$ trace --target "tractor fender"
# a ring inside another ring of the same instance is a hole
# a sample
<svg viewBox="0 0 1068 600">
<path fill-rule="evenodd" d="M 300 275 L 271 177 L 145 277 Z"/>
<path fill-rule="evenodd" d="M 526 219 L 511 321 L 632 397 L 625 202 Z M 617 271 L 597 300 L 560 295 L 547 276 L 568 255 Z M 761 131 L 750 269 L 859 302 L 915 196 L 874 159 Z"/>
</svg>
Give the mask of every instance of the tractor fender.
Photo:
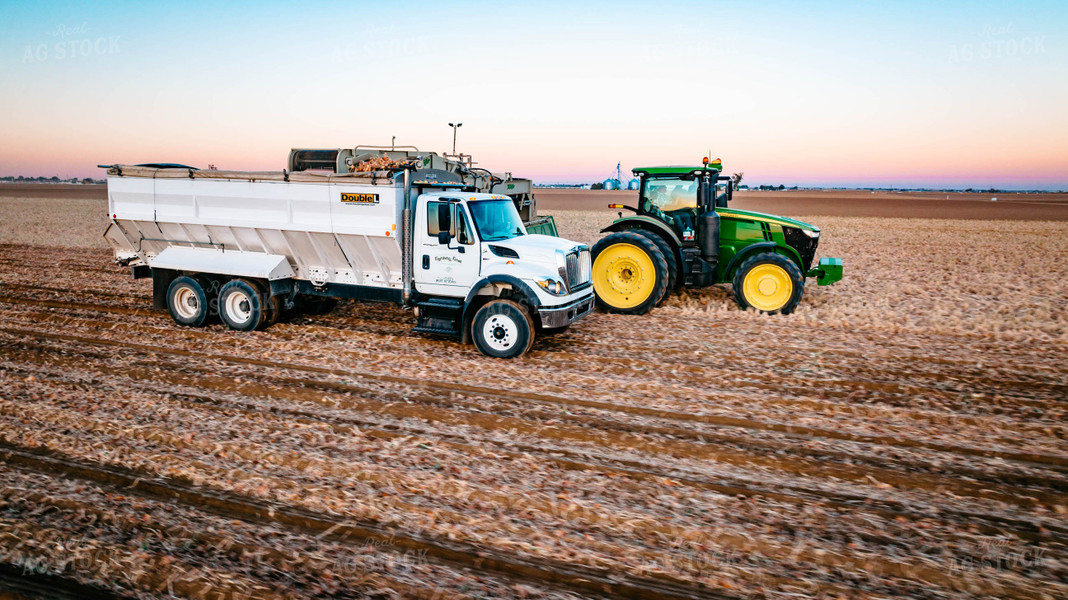
<svg viewBox="0 0 1068 600">
<path fill-rule="evenodd" d="M 514 290 L 517 297 L 513 298 L 528 306 L 531 318 L 536 320 L 538 316 L 537 308 L 541 303 L 535 292 L 525 283 L 515 276 L 503 274 L 493 274 L 481 279 L 472 286 L 464 301 L 462 320 L 462 331 L 461 338 L 466 344 L 468 335 L 468 325 L 473 316 L 475 301 L 478 292 L 488 286 L 495 284 L 503 284 L 508 285 Z"/>
<path fill-rule="evenodd" d="M 671 247 L 681 265 L 682 263 L 681 249 L 682 242 L 671 228 L 659 220 L 645 216 L 631 216 L 618 219 L 611 224 L 601 230 L 601 233 L 624 231 L 630 229 L 643 229 L 659 234 Z"/>
<path fill-rule="evenodd" d="M 756 253 L 763 252 L 772 252 L 784 255 L 789 258 L 804 272 L 800 257 L 794 249 L 788 246 L 766 241 L 751 244 L 745 247 L 734 256 L 728 264 L 724 272 L 726 280 L 730 280 L 733 278 L 735 269 L 745 260 L 750 256 Z"/>
</svg>

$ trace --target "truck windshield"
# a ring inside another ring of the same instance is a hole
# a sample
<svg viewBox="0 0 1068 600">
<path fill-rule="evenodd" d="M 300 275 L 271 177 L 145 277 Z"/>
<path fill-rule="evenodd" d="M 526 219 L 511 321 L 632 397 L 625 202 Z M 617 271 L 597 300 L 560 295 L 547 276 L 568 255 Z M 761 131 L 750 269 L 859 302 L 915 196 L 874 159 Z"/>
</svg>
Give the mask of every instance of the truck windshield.
<svg viewBox="0 0 1068 600">
<path fill-rule="evenodd" d="M 500 241 L 527 234 L 526 231 L 513 202 L 509 198 L 499 200 L 479 200 L 467 202 L 476 228 L 482 241 Z"/>
</svg>

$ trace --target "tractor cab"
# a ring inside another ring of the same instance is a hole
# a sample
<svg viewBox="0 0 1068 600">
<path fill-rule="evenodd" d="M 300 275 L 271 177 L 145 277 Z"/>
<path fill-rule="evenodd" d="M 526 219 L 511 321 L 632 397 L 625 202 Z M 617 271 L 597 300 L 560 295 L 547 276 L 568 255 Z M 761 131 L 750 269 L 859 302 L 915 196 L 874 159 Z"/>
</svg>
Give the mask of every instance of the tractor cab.
<svg viewBox="0 0 1068 600">
<path fill-rule="evenodd" d="M 638 168 L 633 171 L 640 178 L 639 193 L 639 204 L 636 211 L 638 215 L 653 218 L 669 226 L 684 246 L 697 245 L 701 215 L 718 207 L 726 207 L 732 196 L 733 187 L 729 177 L 721 175 L 722 167 L 719 159 L 710 163 L 706 158 L 702 167 L 676 166 Z"/>
</svg>

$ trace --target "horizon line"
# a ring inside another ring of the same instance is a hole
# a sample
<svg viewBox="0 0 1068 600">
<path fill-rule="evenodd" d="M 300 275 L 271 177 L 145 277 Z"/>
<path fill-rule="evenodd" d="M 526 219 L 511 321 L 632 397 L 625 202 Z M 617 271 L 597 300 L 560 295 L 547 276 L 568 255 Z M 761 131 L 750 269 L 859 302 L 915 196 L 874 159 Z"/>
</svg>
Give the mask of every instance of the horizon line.
<svg viewBox="0 0 1068 600">
<path fill-rule="evenodd" d="M 987 187 L 948 187 L 861 185 L 810 185 L 760 184 L 754 185 L 746 184 L 746 189 L 737 191 L 781 191 L 804 190 L 847 190 L 870 191 L 911 191 L 965 193 L 1068 193 L 1068 188 L 1009 188 Z M 57 184 L 80 185 L 106 185 L 106 180 L 89 177 L 29 176 L 21 175 L 1 175 L 0 183 L 19 183 L 16 179 L 23 179 L 22 183 L 53 185 Z M 589 186 L 602 181 L 573 183 L 563 182 L 539 183 L 531 184 L 536 188 L 570 187 Z M 637 191 L 635 190 L 590 190 L 594 191 Z M 761 185 L 775 189 L 758 189 Z M 91 183 L 83 183 L 84 179 L 89 179 Z M 52 182 L 51 178 L 59 178 Z"/>
</svg>

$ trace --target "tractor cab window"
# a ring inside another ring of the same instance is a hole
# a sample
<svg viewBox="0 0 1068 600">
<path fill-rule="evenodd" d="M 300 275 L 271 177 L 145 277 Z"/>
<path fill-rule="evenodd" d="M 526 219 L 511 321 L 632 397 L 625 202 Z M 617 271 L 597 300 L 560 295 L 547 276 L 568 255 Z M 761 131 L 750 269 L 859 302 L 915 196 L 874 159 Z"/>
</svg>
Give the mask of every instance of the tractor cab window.
<svg viewBox="0 0 1068 600">
<path fill-rule="evenodd" d="M 695 237 L 695 228 L 698 203 L 699 181 L 695 178 L 664 177 L 660 178 L 647 178 L 644 183 L 640 205 L 642 212 L 661 220 L 673 228 L 683 241 L 693 241 Z"/>
<path fill-rule="evenodd" d="M 697 210 L 698 182 L 695 178 L 688 179 L 672 178 L 652 178 L 647 180 L 642 201 L 651 205 L 647 208 L 654 207 L 664 212 L 688 209 Z"/>
</svg>

